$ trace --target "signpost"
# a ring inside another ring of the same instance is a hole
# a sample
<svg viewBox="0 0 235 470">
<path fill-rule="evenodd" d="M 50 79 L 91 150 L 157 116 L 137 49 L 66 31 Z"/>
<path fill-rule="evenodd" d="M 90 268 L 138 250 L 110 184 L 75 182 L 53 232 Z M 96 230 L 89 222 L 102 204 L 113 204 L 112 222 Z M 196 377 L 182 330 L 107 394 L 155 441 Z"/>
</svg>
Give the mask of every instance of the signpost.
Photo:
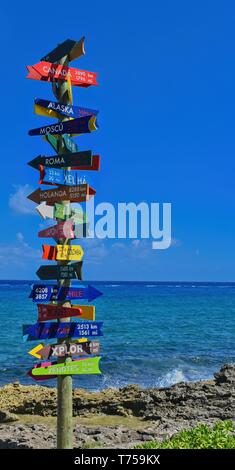
<svg viewBox="0 0 235 470">
<path fill-rule="evenodd" d="M 40 267 L 36 273 L 39 278 L 39 279 L 43 280 L 66 279 L 77 279 L 82 280 L 81 267 L 82 269 L 82 261 L 78 262 L 76 262 L 69 265 L 44 265 L 40 266 Z"/>
<path fill-rule="evenodd" d="M 59 305 L 53 305 L 37 304 L 38 312 L 38 322 L 46 321 L 51 320 L 62 318 L 75 317 L 82 318 L 88 320 L 95 320 L 95 306 L 77 306 L 66 307 Z"/>
<path fill-rule="evenodd" d="M 76 356 L 81 356 L 94 355 L 99 354 L 100 350 L 100 345 L 99 341 L 90 341 L 86 339 L 84 340 L 75 340 L 76 342 L 69 343 L 68 346 L 65 342 L 58 344 L 51 345 L 46 343 L 46 345 L 40 344 L 35 347 L 27 353 L 34 357 L 41 360 L 41 359 L 46 360 L 52 357 L 63 357 L 67 355 Z"/>
<path fill-rule="evenodd" d="M 72 398 L 72 374 L 100 374 L 99 365 L 100 356 L 72 360 L 72 356 L 84 356 L 99 354 L 100 347 L 99 342 L 94 341 L 98 336 L 102 336 L 102 322 L 95 322 L 95 307 L 91 305 L 71 305 L 70 300 L 87 299 L 89 302 L 103 294 L 91 286 L 71 287 L 71 279 L 82 280 L 83 247 L 70 245 L 70 239 L 86 236 L 88 224 L 86 216 L 81 209 L 77 210 L 69 203 L 86 202 L 97 192 L 79 177 L 78 170 L 100 170 L 100 156 L 92 154 L 91 150 L 81 152 L 71 137 L 85 133 L 89 133 L 97 129 L 97 110 L 72 105 L 72 86 L 86 87 L 97 84 L 97 74 L 70 67 L 69 62 L 84 55 L 84 37 L 78 41 L 68 39 L 61 43 L 34 65 L 27 67 L 29 73 L 27 77 L 36 80 L 50 82 L 57 101 L 50 101 L 43 99 L 35 99 L 34 105 L 35 113 L 48 117 L 57 118 L 59 122 L 30 130 L 28 135 L 41 135 L 52 147 L 57 155 L 49 157 L 40 155 L 29 162 L 30 166 L 39 170 L 42 184 L 54 184 L 60 186 L 49 190 L 38 189 L 27 197 L 38 204 L 36 210 L 43 218 L 55 219 L 57 224 L 39 232 L 39 237 L 53 237 L 58 245 L 53 246 L 43 245 L 43 258 L 58 262 L 56 265 L 41 265 L 36 274 L 42 280 L 57 280 L 56 285 L 46 284 L 34 284 L 30 296 L 38 305 L 38 323 L 23 326 L 23 341 L 57 338 L 57 344 L 36 345 L 29 353 L 38 359 L 48 359 L 52 356 L 57 357 L 57 363 L 49 362 L 35 365 L 27 374 L 35 380 L 45 380 L 52 377 L 57 378 L 57 448 L 68 449 L 73 447 Z M 71 322 L 71 317 L 80 318 L 80 322 Z M 79 341 L 74 340 L 70 339 L 78 337 Z M 76 259 L 74 263 L 69 262 Z M 90 336 L 93 340 L 88 340 Z"/>
<path fill-rule="evenodd" d="M 101 329 L 104 322 L 95 322 L 87 321 L 85 322 L 62 322 L 58 323 L 54 322 L 41 322 L 31 325 L 23 325 L 23 341 L 32 341 L 40 339 L 63 338 L 76 338 L 91 337 L 104 336 Z"/>
<path fill-rule="evenodd" d="M 79 202 L 83 202 L 87 201 L 96 194 L 96 191 L 87 184 L 80 184 L 82 185 L 68 187 L 56 188 L 48 190 L 44 190 L 38 189 L 26 197 L 36 203 L 40 203 L 44 201 L 52 205 L 56 202 L 62 201 Z"/>
<path fill-rule="evenodd" d="M 43 255 L 42 258 L 47 260 L 76 261 L 80 261 L 83 257 L 84 253 L 82 247 L 79 245 L 61 245 L 57 244 L 56 246 L 52 246 L 43 244 L 42 247 L 43 251 Z"/>
<path fill-rule="evenodd" d="M 50 117 L 54 117 L 59 119 L 64 116 L 75 119 L 76 118 L 80 118 L 86 116 L 90 116 L 97 115 L 99 111 L 87 108 L 77 106 L 73 106 L 69 104 L 66 105 L 62 103 L 46 100 L 35 98 L 34 103 L 34 111 L 36 114 Z"/>
<path fill-rule="evenodd" d="M 87 287 L 83 286 L 75 287 L 61 287 L 56 285 L 44 284 L 35 284 L 32 286 L 32 290 L 29 297 L 33 299 L 33 302 L 37 302 L 40 301 L 40 303 L 45 302 L 57 301 L 74 300 L 78 299 L 82 300 L 86 299 L 90 302 L 94 300 L 103 294 L 98 290 L 89 284 Z"/>
</svg>

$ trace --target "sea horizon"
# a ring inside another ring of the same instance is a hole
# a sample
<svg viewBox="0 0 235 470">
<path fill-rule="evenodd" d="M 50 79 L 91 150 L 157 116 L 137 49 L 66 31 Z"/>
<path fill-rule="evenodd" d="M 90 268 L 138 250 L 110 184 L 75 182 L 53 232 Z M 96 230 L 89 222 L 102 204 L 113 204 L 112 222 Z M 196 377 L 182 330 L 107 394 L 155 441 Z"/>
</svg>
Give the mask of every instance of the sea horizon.
<svg viewBox="0 0 235 470">
<path fill-rule="evenodd" d="M 101 358 L 100 365 L 102 375 L 74 377 L 74 386 L 92 390 L 99 390 L 109 387 L 119 388 L 133 383 L 145 387 L 157 387 L 168 386 L 181 381 L 192 381 L 212 378 L 214 373 L 226 363 L 235 363 L 234 328 L 235 302 L 235 282 L 161 281 L 81 281 L 84 285 L 92 283 L 104 294 L 88 305 L 96 305 L 96 320 L 104 322 L 103 328 L 104 336 L 100 337 L 101 349 L 100 354 Z M 26 374 L 38 361 L 27 353 L 37 345 L 39 341 L 22 342 L 22 324 L 32 324 L 37 322 L 37 307 L 29 297 L 33 280 L 0 280 L 0 327 L 2 334 L 0 349 L 0 385 L 16 381 L 29 385 L 36 383 Z M 40 383 L 47 386 L 54 386 L 56 382 L 54 378 Z M 72 303 L 89 304 L 86 300 Z M 72 285 L 82 285 L 80 280 Z"/>
</svg>

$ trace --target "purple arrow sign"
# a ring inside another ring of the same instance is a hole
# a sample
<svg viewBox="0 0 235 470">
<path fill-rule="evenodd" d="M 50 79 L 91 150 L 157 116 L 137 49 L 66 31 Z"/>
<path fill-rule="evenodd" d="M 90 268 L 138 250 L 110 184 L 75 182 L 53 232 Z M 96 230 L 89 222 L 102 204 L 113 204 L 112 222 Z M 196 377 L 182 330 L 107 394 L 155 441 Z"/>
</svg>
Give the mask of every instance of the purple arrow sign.
<svg viewBox="0 0 235 470">
<path fill-rule="evenodd" d="M 88 299 L 89 302 L 94 300 L 103 294 L 98 290 L 89 284 L 87 287 L 83 286 L 75 287 L 60 287 L 56 285 L 44 284 L 35 284 L 32 286 L 32 290 L 29 297 L 33 299 L 33 302 L 38 302 L 43 303 L 53 301 L 61 301 L 77 299 L 81 300 Z"/>
<path fill-rule="evenodd" d="M 90 337 L 103 336 L 101 329 L 104 322 L 89 321 L 84 322 L 69 322 L 67 323 L 63 322 L 59 323 L 53 322 L 43 322 L 30 325 L 23 325 L 23 341 L 28 341 L 40 339 L 63 338 L 67 338 Z"/>
<path fill-rule="evenodd" d="M 44 136 L 50 134 L 50 135 L 73 134 L 78 134 L 89 133 L 97 129 L 98 125 L 96 122 L 96 116 L 87 116 L 75 119 L 63 122 L 59 122 L 52 125 L 38 128 L 32 129 L 27 133 L 32 136 L 39 135 Z"/>
</svg>

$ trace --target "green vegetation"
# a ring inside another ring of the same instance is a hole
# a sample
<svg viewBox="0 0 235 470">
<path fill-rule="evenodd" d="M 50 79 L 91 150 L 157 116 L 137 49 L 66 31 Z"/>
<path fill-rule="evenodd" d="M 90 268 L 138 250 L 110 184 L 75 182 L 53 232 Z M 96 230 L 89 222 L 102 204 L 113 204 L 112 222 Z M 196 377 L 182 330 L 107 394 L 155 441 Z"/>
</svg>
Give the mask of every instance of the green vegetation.
<svg viewBox="0 0 235 470">
<path fill-rule="evenodd" d="M 176 434 L 171 438 L 161 442 L 159 441 L 150 441 L 135 448 L 143 448 L 172 449 L 235 449 L 235 429 L 234 424 L 230 421 L 219 421 L 212 427 L 202 424 L 190 430 L 183 431 Z"/>
</svg>

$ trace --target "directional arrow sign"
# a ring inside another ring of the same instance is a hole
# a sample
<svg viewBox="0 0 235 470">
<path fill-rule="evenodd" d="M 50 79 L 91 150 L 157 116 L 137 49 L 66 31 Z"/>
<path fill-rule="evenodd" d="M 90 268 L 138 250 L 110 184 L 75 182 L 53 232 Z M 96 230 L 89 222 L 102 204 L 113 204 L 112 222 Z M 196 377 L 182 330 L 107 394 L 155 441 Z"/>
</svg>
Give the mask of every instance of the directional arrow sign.
<svg viewBox="0 0 235 470">
<path fill-rule="evenodd" d="M 67 151 L 72 153 L 77 152 L 78 152 L 78 147 L 76 143 L 70 138 L 68 134 L 64 134 L 62 137 L 63 141 L 63 144 Z"/>
<path fill-rule="evenodd" d="M 85 322 L 63 322 L 59 323 L 55 322 L 46 322 L 38 323 L 31 325 L 23 325 L 23 340 L 28 341 L 40 339 L 61 338 L 95 337 L 99 336 L 103 336 L 101 329 L 104 322 L 91 322 L 87 321 Z"/>
<path fill-rule="evenodd" d="M 62 58 L 67 55 L 68 56 L 68 60 L 69 62 L 80 57 L 85 54 L 84 47 L 84 43 L 85 37 L 83 37 L 78 41 L 68 39 L 59 45 L 40 60 L 45 61 L 47 61 L 52 63 L 57 62 Z"/>
<path fill-rule="evenodd" d="M 66 80 L 70 79 L 72 85 L 76 86 L 87 87 L 93 85 L 98 85 L 96 78 L 97 77 L 97 73 L 81 70 L 57 64 L 53 64 L 45 61 L 42 61 L 32 66 L 27 66 L 28 72 L 27 78 L 38 80 L 46 81 L 50 82 L 56 80 Z"/>
<path fill-rule="evenodd" d="M 36 114 L 50 117 L 61 118 L 61 116 L 67 116 L 71 118 L 80 118 L 86 116 L 92 116 L 97 115 L 99 111 L 97 110 L 86 108 L 64 104 L 47 100 L 35 98 L 34 103 L 34 110 Z"/>
<path fill-rule="evenodd" d="M 52 375 L 48 376 L 49 375 L 43 376 L 44 375 L 38 376 L 33 376 L 32 374 L 32 370 L 39 367 L 42 365 L 40 364 L 35 364 L 33 368 L 33 369 L 31 369 L 27 372 L 27 375 L 36 381 L 43 381 L 54 378 L 58 378 L 57 377 L 56 375 Z M 44 363 L 44 366 L 49 366 L 55 364 L 55 362 L 48 362 Z"/>
<path fill-rule="evenodd" d="M 75 340 L 75 342 L 68 344 L 64 343 L 51 345 L 49 344 L 46 345 L 40 344 L 28 352 L 28 353 L 36 358 L 41 360 L 41 359 L 45 360 L 49 359 L 53 356 L 54 357 L 62 357 L 67 355 L 76 356 L 81 356 L 94 355 L 99 354 L 100 350 L 100 345 L 99 341 L 90 341 L 85 339 L 85 341 L 79 340 Z"/>
<path fill-rule="evenodd" d="M 78 152 L 78 147 L 76 143 L 67 135 L 69 134 L 63 134 L 62 137 L 63 144 L 67 151 L 72 153 L 74 152 Z M 45 140 L 50 144 L 57 153 L 59 153 L 60 149 L 59 142 L 56 136 L 54 135 L 48 134 L 43 137 L 44 141 Z"/>
<path fill-rule="evenodd" d="M 32 368 L 32 376 L 60 375 L 89 374 L 101 374 L 99 367 L 99 362 L 101 358 L 99 356 L 91 358 L 84 359 L 80 359 L 76 361 L 72 361 L 68 363 L 63 363 L 43 366 L 42 363 L 40 367 Z"/>
<path fill-rule="evenodd" d="M 68 218 L 72 218 L 73 221 L 77 223 L 86 223 L 87 221 L 87 215 L 81 209 L 77 209 L 73 207 L 70 206 L 70 203 L 66 204 L 55 203 L 54 208 L 53 206 L 49 206 L 44 202 L 43 202 L 35 208 L 36 210 L 43 219 L 49 218 L 52 219 L 59 219 L 64 220 Z"/>
<path fill-rule="evenodd" d="M 46 321 L 63 318 L 76 317 L 82 318 L 88 320 L 95 320 L 95 306 L 75 306 L 67 307 L 55 305 L 50 305 L 38 304 L 38 322 Z"/>
<path fill-rule="evenodd" d="M 40 168 L 40 177 L 39 184 L 57 185 L 68 186 L 73 186 L 86 183 L 86 177 L 79 175 L 81 174 L 77 171 L 73 171 L 61 169 L 51 168 L 47 168 L 40 165 L 39 170 Z"/>
<path fill-rule="evenodd" d="M 48 157 L 44 156 L 38 156 L 31 161 L 27 164 L 38 170 L 40 165 L 50 168 L 61 168 L 70 167 L 74 170 L 82 170 L 86 171 L 93 170 L 99 170 L 100 166 L 100 159 L 99 155 L 93 155 L 92 157 L 91 151 L 86 151 L 82 152 L 78 152 L 67 154 L 62 154 Z"/>
<path fill-rule="evenodd" d="M 64 222 L 61 222 L 58 224 L 38 232 L 38 236 L 41 238 L 49 238 L 64 239 L 85 238 L 89 236 L 89 224 L 87 223 L 83 223 L 73 224 L 73 220 L 68 220 Z"/>
<path fill-rule="evenodd" d="M 40 238 L 46 237 L 44 238 L 54 238 L 63 239 L 61 238 L 74 239 L 73 222 L 72 220 L 67 220 L 64 222 L 65 221 L 58 223 L 58 224 L 51 227 L 45 229 L 37 233 Z"/>
<path fill-rule="evenodd" d="M 84 253 L 81 246 L 77 245 L 62 245 L 52 246 L 43 244 L 42 246 L 43 250 L 43 254 L 42 258 L 48 260 L 52 260 L 73 261 L 80 261 L 83 257 Z"/>
<path fill-rule="evenodd" d="M 36 273 L 39 278 L 39 279 L 43 280 L 64 279 L 77 279 L 82 280 L 81 267 L 82 269 L 82 261 L 78 262 L 76 262 L 69 265 L 57 265 L 53 266 L 49 265 L 44 265 L 40 266 L 40 267 Z"/>
<path fill-rule="evenodd" d="M 54 213 L 55 215 L 55 209 L 53 206 L 49 206 L 44 202 L 43 202 L 35 208 L 36 210 L 39 214 L 44 220 L 47 218 L 53 219 L 55 218 Z"/>
<path fill-rule="evenodd" d="M 80 134 L 89 133 L 98 129 L 98 125 L 96 121 L 96 116 L 86 116 L 84 117 L 75 119 L 67 121 L 55 123 L 49 126 L 45 126 L 38 128 L 32 129 L 27 133 L 32 136 L 39 135 L 43 136 L 49 134 L 61 135 L 66 133 L 73 134 Z"/>
<path fill-rule="evenodd" d="M 95 195 L 96 191 L 87 184 L 83 184 L 76 186 L 71 186 L 46 190 L 42 190 L 38 189 L 29 195 L 28 198 L 29 199 L 36 203 L 40 203 L 45 201 L 52 206 L 55 202 L 63 201 L 78 202 L 84 202 L 88 200 Z"/>
<path fill-rule="evenodd" d="M 40 303 L 44 302 L 59 301 L 74 300 L 79 299 L 81 300 L 88 299 L 89 302 L 93 301 L 100 296 L 103 295 L 100 291 L 93 287 L 94 286 L 88 285 L 87 287 L 83 286 L 75 287 L 60 287 L 56 285 L 42 284 L 35 284 L 32 286 L 32 290 L 29 297 L 33 299 L 33 302 L 37 302 L 40 301 Z"/>
<path fill-rule="evenodd" d="M 60 145 L 57 136 L 52 135 L 48 134 L 43 137 L 43 139 L 47 141 L 58 154 L 60 150 Z M 77 145 L 74 143 L 75 147 Z M 78 150 L 77 147 L 76 148 L 76 150 Z"/>
</svg>

